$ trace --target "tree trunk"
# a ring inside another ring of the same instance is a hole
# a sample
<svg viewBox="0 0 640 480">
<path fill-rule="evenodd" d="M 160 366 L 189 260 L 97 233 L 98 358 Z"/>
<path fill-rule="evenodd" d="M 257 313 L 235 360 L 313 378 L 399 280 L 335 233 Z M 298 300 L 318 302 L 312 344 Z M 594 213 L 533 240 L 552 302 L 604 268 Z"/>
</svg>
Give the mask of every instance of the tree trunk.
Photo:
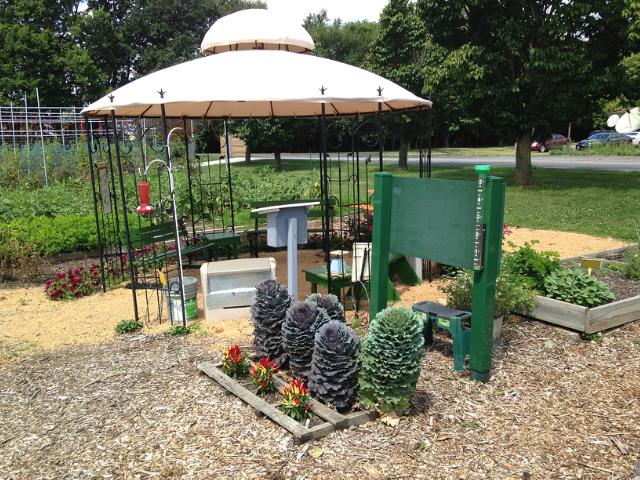
<svg viewBox="0 0 640 480">
<path fill-rule="evenodd" d="M 281 152 L 274 152 L 274 156 L 276 164 L 276 170 L 282 170 L 283 164 L 282 166 Z"/>
<path fill-rule="evenodd" d="M 443 135 L 443 147 L 445 148 L 449 148 L 449 138 L 450 136 L 448 132 Z"/>
<path fill-rule="evenodd" d="M 531 162 L 531 133 L 524 133 L 519 135 L 518 134 L 516 148 L 516 181 L 518 185 L 522 185 L 524 186 L 533 184 L 533 178 Z"/>
<path fill-rule="evenodd" d="M 399 169 L 404 170 L 408 170 L 408 157 L 409 143 L 407 139 L 402 136 L 399 140 Z"/>
<path fill-rule="evenodd" d="M 245 155 L 245 162 L 247 163 L 251 163 L 251 150 L 249 146 L 247 145 L 246 144 Z"/>
</svg>

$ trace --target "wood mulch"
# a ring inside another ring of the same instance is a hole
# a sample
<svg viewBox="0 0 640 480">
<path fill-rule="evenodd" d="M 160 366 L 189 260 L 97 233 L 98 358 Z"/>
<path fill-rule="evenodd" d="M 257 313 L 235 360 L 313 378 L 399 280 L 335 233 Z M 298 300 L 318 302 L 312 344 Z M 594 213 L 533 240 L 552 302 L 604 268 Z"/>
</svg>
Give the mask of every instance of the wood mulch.
<svg viewBox="0 0 640 480">
<path fill-rule="evenodd" d="M 610 288 L 614 295 L 616 301 L 640 295 L 640 280 L 636 280 L 630 279 L 620 273 L 607 271 L 593 271 L 593 276 L 600 280 L 604 281 Z"/>
<path fill-rule="evenodd" d="M 478 384 L 453 371 L 449 341 L 441 337 L 427 350 L 411 412 L 398 421 L 378 421 L 335 433 L 300 446 L 294 445 L 291 436 L 198 372 L 196 365 L 203 361 L 220 361 L 221 351 L 232 342 L 250 346 L 252 329 L 248 321 L 205 324 L 206 331 L 179 338 L 160 334 L 168 325 L 146 329 L 144 334 L 113 337 L 113 325 L 130 314 L 130 292 L 119 290 L 63 305 L 43 299 L 42 289 L 16 288 L 0 290 L 0 347 L 8 342 L 39 343 L 26 353 L 12 352 L 11 360 L 0 360 L 0 478 L 22 479 L 103 478 L 276 479 L 365 479 L 466 478 L 543 479 L 551 478 L 630 479 L 640 454 L 640 321 L 606 332 L 599 343 L 581 340 L 578 334 L 534 321 L 513 318 L 506 320 L 494 356 L 494 372 L 489 384 Z M 402 287 L 403 303 L 410 304 L 415 300 L 438 299 L 438 286 L 426 284 L 416 287 Z M 608 248 L 592 240 L 589 252 Z M 31 321 L 33 339 L 26 335 Z M 312 252 L 306 261 L 317 261 Z"/>
<path fill-rule="evenodd" d="M 478 384 L 454 372 L 447 340 L 441 339 L 426 353 L 412 411 L 394 427 L 380 421 L 336 433 L 301 446 L 295 446 L 288 434 L 196 371 L 197 362 L 221 358 L 218 352 L 228 342 L 215 336 L 171 337 L 164 335 L 137 335 L 118 338 L 107 344 L 78 346 L 43 354 L 0 368 L 0 465 L 3 478 L 21 479 L 44 478 L 355 478 L 363 479 L 409 478 L 629 478 L 640 454 L 640 325 L 638 321 L 605 334 L 602 343 L 580 341 L 578 335 L 536 322 L 512 319 L 504 325 L 504 336 L 495 351 L 495 370 L 490 384 Z"/>
</svg>

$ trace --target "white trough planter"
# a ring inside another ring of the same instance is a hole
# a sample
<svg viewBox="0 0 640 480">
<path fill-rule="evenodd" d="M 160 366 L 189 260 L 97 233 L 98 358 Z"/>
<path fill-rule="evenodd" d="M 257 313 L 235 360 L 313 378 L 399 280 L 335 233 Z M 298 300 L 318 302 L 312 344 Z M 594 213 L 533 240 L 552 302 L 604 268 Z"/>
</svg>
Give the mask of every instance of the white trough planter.
<svg viewBox="0 0 640 480">
<path fill-rule="evenodd" d="M 635 320 L 640 320 L 640 295 L 593 308 L 589 308 L 542 296 L 536 296 L 534 310 L 525 316 L 589 334 L 605 330 L 622 325 Z"/>
</svg>

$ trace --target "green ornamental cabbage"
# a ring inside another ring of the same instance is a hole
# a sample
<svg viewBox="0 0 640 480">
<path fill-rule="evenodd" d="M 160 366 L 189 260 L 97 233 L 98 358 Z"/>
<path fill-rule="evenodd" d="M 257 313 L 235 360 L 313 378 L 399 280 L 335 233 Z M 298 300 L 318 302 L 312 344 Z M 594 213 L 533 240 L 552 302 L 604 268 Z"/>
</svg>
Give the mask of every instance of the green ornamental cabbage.
<svg viewBox="0 0 640 480">
<path fill-rule="evenodd" d="M 371 323 L 369 332 L 362 342 L 360 352 L 361 366 L 359 380 L 360 389 L 359 394 L 361 401 L 368 407 L 381 402 L 381 408 L 386 411 L 395 410 L 400 411 L 408 408 L 418 380 L 421 362 L 424 352 L 423 321 L 416 313 L 406 307 L 392 307 L 379 312 Z"/>
</svg>

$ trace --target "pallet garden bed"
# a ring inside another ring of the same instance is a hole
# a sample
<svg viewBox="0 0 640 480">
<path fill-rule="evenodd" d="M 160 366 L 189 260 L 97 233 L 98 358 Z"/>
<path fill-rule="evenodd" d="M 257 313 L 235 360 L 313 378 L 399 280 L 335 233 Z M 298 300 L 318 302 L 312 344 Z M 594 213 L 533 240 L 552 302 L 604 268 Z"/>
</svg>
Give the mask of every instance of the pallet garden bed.
<svg viewBox="0 0 640 480">
<path fill-rule="evenodd" d="M 262 398 L 253 393 L 250 380 L 236 379 L 230 377 L 223 372 L 221 363 L 203 362 L 197 365 L 200 370 L 224 388 L 292 434 L 295 443 L 300 444 L 313 439 L 318 439 L 326 436 L 334 431 L 363 424 L 376 419 L 378 415 L 377 410 L 357 410 L 344 414 L 340 413 L 315 399 L 311 399 L 311 418 L 303 423 L 294 420 L 279 409 L 280 401 L 273 395 Z M 290 379 L 286 372 L 279 372 L 274 378 L 276 386 L 280 390 Z"/>
</svg>

